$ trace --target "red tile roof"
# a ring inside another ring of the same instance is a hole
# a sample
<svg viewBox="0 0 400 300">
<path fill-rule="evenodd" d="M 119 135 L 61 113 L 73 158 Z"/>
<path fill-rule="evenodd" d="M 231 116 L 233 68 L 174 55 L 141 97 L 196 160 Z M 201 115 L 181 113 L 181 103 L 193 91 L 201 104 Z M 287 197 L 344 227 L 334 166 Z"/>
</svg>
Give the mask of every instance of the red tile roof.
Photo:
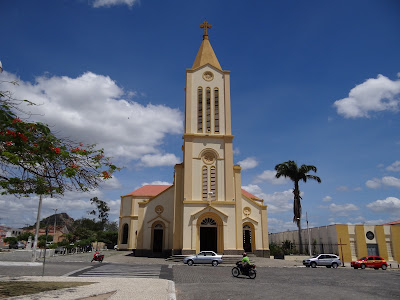
<svg viewBox="0 0 400 300">
<path fill-rule="evenodd" d="M 140 188 L 126 195 L 139 196 L 155 196 L 161 193 L 171 186 L 172 185 L 145 185 Z M 242 193 L 243 194 L 247 197 L 251 199 L 261 199 L 243 189 L 241 189 Z"/>
<path fill-rule="evenodd" d="M 242 194 L 251 199 L 261 199 L 256 196 L 250 193 L 243 189 L 241 189 L 242 193 Z"/>
<path fill-rule="evenodd" d="M 384 225 L 400 225 L 400 220 L 396 221 L 395 221 L 383 224 Z"/>
<path fill-rule="evenodd" d="M 155 196 L 166 190 L 168 188 L 172 186 L 170 185 L 145 185 L 140 188 L 126 195 L 139 196 Z"/>
</svg>

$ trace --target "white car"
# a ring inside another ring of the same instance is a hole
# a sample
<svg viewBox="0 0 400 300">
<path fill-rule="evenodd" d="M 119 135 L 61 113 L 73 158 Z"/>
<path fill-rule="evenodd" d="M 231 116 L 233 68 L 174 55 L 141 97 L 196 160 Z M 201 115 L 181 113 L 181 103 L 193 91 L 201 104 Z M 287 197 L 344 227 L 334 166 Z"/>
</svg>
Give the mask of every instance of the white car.
<svg viewBox="0 0 400 300">
<path fill-rule="evenodd" d="M 184 264 L 189 264 L 187 265 L 192 266 L 194 264 L 210 264 L 213 266 L 217 266 L 217 265 L 222 263 L 223 259 L 222 255 L 219 255 L 212 251 L 202 251 L 197 254 L 192 256 L 185 257 L 183 261 Z"/>
<path fill-rule="evenodd" d="M 333 254 L 320 254 L 311 258 L 303 260 L 303 265 L 314 268 L 317 266 L 325 266 L 328 268 L 332 268 L 330 267 L 337 268 L 341 263 L 340 259 L 337 255 Z"/>
</svg>

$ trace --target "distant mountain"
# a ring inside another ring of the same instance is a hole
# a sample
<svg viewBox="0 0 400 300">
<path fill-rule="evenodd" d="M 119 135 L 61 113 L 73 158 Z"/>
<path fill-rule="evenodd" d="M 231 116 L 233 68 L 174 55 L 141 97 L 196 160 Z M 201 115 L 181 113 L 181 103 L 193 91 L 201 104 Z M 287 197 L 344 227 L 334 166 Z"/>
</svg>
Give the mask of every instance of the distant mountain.
<svg viewBox="0 0 400 300">
<path fill-rule="evenodd" d="M 48 226 L 46 225 L 54 226 L 55 220 L 56 222 L 56 226 L 63 226 L 65 225 L 69 231 L 73 231 L 73 225 L 74 219 L 70 217 L 67 213 L 61 213 L 57 214 L 54 214 L 48 217 L 41 220 L 40 225 L 41 228 Z M 30 228 L 34 228 L 36 226 L 36 222 L 34 225 L 28 227 Z"/>
</svg>

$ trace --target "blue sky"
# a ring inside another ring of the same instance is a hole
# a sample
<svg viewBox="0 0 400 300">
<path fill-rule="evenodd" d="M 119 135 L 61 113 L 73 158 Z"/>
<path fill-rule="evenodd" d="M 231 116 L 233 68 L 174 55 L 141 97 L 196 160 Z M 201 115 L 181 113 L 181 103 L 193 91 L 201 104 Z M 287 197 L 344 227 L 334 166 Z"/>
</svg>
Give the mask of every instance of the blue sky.
<svg viewBox="0 0 400 300">
<path fill-rule="evenodd" d="M 214 26 L 209 31 L 210 41 L 223 69 L 231 71 L 232 124 L 235 150 L 234 162 L 242 166 L 242 185 L 250 192 L 264 199 L 268 206 L 269 232 L 279 232 L 296 228 L 292 221 L 292 182 L 274 179 L 274 165 L 288 160 L 315 165 L 322 180 L 321 184 L 312 181 L 300 184 L 303 200 L 303 213 L 308 212 L 310 227 L 337 223 L 362 224 L 379 224 L 400 219 L 400 78 L 399 52 L 400 2 L 394 0 L 366 1 L 226 1 L 72 0 L 26 1 L 0 1 L 0 57 L 4 71 L 0 76 L 0 81 L 19 80 L 19 86 L 13 87 L 1 82 L 1 90 L 11 90 L 16 98 L 27 99 L 40 104 L 33 118 L 48 123 L 59 133 L 79 141 L 97 144 L 115 159 L 115 163 L 125 167 L 116 177 L 91 194 L 68 193 L 61 199 L 45 198 L 41 215 L 46 218 L 56 208 L 76 218 L 85 217 L 90 209 L 89 198 L 96 196 L 108 202 L 111 208 L 111 220 L 118 220 L 120 197 L 147 183 L 173 183 L 173 165 L 182 161 L 181 151 L 183 127 L 185 70 L 191 67 L 201 43 L 203 31 L 198 26 L 206 19 Z M 0 199 L 0 224 L 18 227 L 35 223 L 38 201 L 36 197 L 20 199 L 3 195 Z"/>
</svg>

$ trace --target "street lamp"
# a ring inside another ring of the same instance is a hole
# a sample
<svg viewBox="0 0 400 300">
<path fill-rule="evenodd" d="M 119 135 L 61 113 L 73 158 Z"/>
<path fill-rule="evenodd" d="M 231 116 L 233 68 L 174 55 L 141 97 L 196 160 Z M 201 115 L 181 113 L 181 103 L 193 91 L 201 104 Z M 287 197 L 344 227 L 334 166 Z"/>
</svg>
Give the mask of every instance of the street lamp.
<svg viewBox="0 0 400 300">
<path fill-rule="evenodd" d="M 56 208 L 57 209 L 53 209 L 55 213 L 54 218 L 55 216 L 54 227 L 53 242 L 54 244 L 55 242 L 56 228 L 56 213 L 58 209 Z"/>
</svg>

